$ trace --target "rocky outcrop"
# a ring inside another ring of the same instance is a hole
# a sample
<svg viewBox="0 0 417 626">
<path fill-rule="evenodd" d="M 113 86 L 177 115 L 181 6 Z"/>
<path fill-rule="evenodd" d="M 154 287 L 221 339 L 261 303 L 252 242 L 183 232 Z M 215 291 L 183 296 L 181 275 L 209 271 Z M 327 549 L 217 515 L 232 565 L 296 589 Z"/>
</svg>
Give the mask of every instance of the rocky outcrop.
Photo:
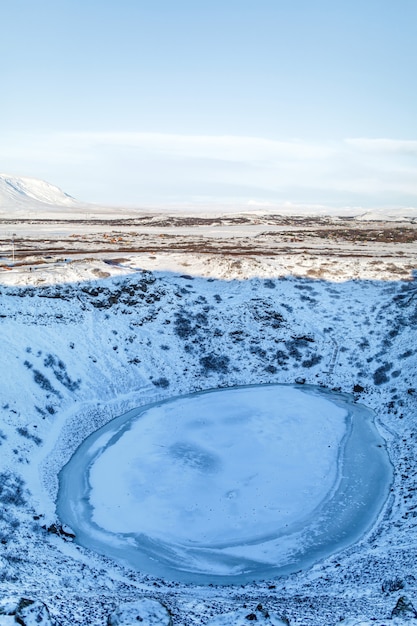
<svg viewBox="0 0 417 626">
<path fill-rule="evenodd" d="M 207 626 L 241 626 L 253 623 L 259 626 L 290 626 L 289 621 L 285 617 L 270 613 L 267 609 L 260 604 L 258 604 L 255 609 L 248 610 L 247 608 L 217 616 L 215 618 L 208 622 Z"/>
<path fill-rule="evenodd" d="M 133 602 L 124 603 L 120 605 L 114 613 L 109 616 L 108 621 L 108 626 L 134 626 L 140 623 L 143 626 L 172 626 L 173 622 L 169 612 L 166 607 L 156 600 L 148 598 L 143 598 Z"/>
<path fill-rule="evenodd" d="M 417 618 L 417 612 L 414 607 L 411 601 L 405 596 L 401 596 L 398 600 L 391 614 L 391 618 L 415 619 Z"/>
<path fill-rule="evenodd" d="M 22 597 L 20 598 L 5 598 L 0 600 L 0 626 L 16 623 L 22 626 L 53 626 L 48 608 L 42 601 Z"/>
</svg>

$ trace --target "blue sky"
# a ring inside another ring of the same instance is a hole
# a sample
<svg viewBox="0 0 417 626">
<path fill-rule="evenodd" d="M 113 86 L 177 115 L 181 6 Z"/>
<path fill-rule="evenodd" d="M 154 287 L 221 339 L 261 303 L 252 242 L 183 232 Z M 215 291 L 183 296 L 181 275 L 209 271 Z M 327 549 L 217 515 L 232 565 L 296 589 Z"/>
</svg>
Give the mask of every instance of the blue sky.
<svg viewBox="0 0 417 626">
<path fill-rule="evenodd" d="M 69 193 L 87 201 L 118 204 L 215 203 L 295 203 L 367 206 L 417 206 L 417 1 L 407 0 L 134 0 L 6 0 L 2 5 L 2 32 L 0 47 L 3 68 L 0 107 L 0 172 L 43 178 L 64 188 Z"/>
</svg>

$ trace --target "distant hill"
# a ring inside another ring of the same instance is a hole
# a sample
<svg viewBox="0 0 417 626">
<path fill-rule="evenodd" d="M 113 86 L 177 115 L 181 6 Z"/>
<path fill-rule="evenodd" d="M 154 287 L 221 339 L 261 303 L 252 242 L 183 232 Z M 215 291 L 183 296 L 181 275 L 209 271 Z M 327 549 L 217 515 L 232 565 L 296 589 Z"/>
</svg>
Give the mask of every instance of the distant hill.
<svg viewBox="0 0 417 626">
<path fill-rule="evenodd" d="M 22 209 L 54 207 L 75 207 L 80 204 L 72 197 L 64 192 L 59 188 L 47 182 L 35 178 L 11 176 L 4 174 L 0 174 L 0 209 Z"/>
<path fill-rule="evenodd" d="M 313 204 L 299 204 L 287 202 L 282 204 L 249 202 L 245 204 L 189 203 L 158 205 L 140 208 L 92 204 L 77 200 L 58 187 L 43 180 L 34 178 L 0 174 L 0 219 L 31 219 L 43 216 L 47 219 L 69 219 L 104 218 L 108 219 L 133 218 L 144 212 L 156 215 L 189 215 L 210 217 L 242 214 L 256 221 L 261 216 L 275 215 L 320 217 L 327 216 L 349 217 L 364 222 L 381 221 L 394 221 L 417 222 L 417 207 L 377 207 L 370 209 L 346 206 L 342 208 Z"/>
</svg>

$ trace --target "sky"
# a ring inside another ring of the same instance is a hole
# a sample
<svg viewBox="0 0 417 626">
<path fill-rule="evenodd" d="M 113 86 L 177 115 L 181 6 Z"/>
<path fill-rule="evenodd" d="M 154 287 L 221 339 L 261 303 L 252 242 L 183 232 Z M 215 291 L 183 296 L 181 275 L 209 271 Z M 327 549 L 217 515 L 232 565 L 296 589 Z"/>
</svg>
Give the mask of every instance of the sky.
<svg viewBox="0 0 417 626">
<path fill-rule="evenodd" d="M 0 119 L 0 173 L 43 178 L 83 201 L 127 206 L 199 204 L 267 206 L 285 204 L 380 207 L 417 206 L 417 0 L 154 0 L 2 0 Z"/>
</svg>

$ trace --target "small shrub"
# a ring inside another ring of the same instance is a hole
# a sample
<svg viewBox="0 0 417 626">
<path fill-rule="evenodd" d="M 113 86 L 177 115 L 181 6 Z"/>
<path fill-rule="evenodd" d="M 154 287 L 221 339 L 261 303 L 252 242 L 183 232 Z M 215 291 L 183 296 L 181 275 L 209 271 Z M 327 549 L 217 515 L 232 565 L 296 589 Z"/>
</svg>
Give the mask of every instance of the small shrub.
<svg viewBox="0 0 417 626">
<path fill-rule="evenodd" d="M 28 431 L 27 427 L 19 427 L 15 430 L 17 430 L 18 434 L 25 438 L 29 440 L 32 440 L 36 445 L 40 445 L 42 443 L 42 439 L 36 435 L 32 434 Z"/>
<path fill-rule="evenodd" d="M 18 519 L 15 514 L 11 511 L 10 507 L 0 510 L 0 544 L 7 545 L 9 541 L 13 539 L 14 532 L 19 528 L 20 524 Z M 10 565 L 11 560 L 9 554 L 7 557 L 7 561 Z"/>
<path fill-rule="evenodd" d="M 399 355 L 399 359 L 400 358 L 402 359 L 407 358 L 413 355 L 413 351 L 410 349 Z"/>
<path fill-rule="evenodd" d="M 20 476 L 8 471 L 4 471 L 0 473 L 0 502 L 6 505 L 13 505 L 17 507 L 26 505 L 26 501 L 24 495 L 24 481 Z"/>
<path fill-rule="evenodd" d="M 183 339 L 187 338 L 196 333 L 196 329 L 192 324 L 190 317 L 188 317 L 183 313 L 178 313 L 175 315 L 174 328 L 175 332 L 179 337 Z"/>
<path fill-rule="evenodd" d="M 302 359 L 302 355 L 299 349 L 298 350 L 298 345 L 296 341 L 292 340 L 291 341 L 287 341 L 286 340 L 285 345 L 288 350 L 289 355 L 293 358 L 298 361 Z"/>
<path fill-rule="evenodd" d="M 304 367 L 309 368 L 314 366 L 321 362 L 323 356 L 319 355 L 315 354 L 316 355 L 312 355 L 309 359 L 304 360 L 301 364 Z"/>
<path fill-rule="evenodd" d="M 229 335 L 231 339 L 234 343 L 245 341 L 245 335 L 244 331 L 240 330 L 237 330 L 229 332 Z"/>
<path fill-rule="evenodd" d="M 355 384 L 353 388 L 353 392 L 356 393 L 361 393 L 365 391 L 365 388 L 359 384 Z"/>
<path fill-rule="evenodd" d="M 402 590 L 404 588 L 404 584 L 403 580 L 398 577 L 394 577 L 396 578 L 385 580 L 382 585 L 382 591 L 385 593 L 391 593 Z"/>
<path fill-rule="evenodd" d="M 160 378 L 156 380 L 152 380 L 152 384 L 156 386 L 156 387 L 165 388 L 169 387 L 170 384 L 167 378 L 163 377 Z"/>
<path fill-rule="evenodd" d="M 52 369 L 52 370 L 57 380 L 65 387 L 70 391 L 76 391 L 80 387 L 81 381 L 79 378 L 77 381 L 72 380 L 68 375 L 66 371 L 66 366 L 61 360 L 56 358 L 52 355 L 48 354 L 44 361 L 44 367 Z M 117 331 L 112 331 L 116 332 L 117 335 Z"/>
<path fill-rule="evenodd" d="M 200 363 L 205 371 L 208 372 L 227 373 L 229 369 L 230 358 L 225 355 L 221 355 L 211 354 L 200 358 Z"/>
<path fill-rule="evenodd" d="M 205 312 L 201 313 L 200 312 L 195 315 L 195 320 L 198 326 L 206 326 L 208 323 L 208 318 Z"/>
<path fill-rule="evenodd" d="M 60 396 L 59 392 L 56 390 L 54 388 L 51 384 L 48 378 L 41 373 L 41 372 L 37 370 L 33 370 L 34 381 L 44 390 L 48 392 L 52 393 L 58 396 Z"/>
<path fill-rule="evenodd" d="M 267 355 L 267 351 L 256 344 L 252 344 L 250 347 L 250 353 L 254 355 L 256 355 L 262 359 L 265 359 Z"/>
<path fill-rule="evenodd" d="M 287 353 L 282 350 L 277 350 L 275 354 L 275 358 L 278 364 L 278 365 L 282 366 L 286 365 L 289 359 L 289 357 Z"/>
<path fill-rule="evenodd" d="M 383 365 L 378 368 L 377 369 L 373 374 L 373 378 L 375 385 L 380 385 L 385 383 L 389 381 L 389 378 L 386 373 L 392 369 L 392 363 L 384 363 Z"/>
<path fill-rule="evenodd" d="M 370 346 L 369 342 L 367 338 L 362 338 L 361 342 L 357 346 L 363 350 L 367 349 Z"/>
</svg>

